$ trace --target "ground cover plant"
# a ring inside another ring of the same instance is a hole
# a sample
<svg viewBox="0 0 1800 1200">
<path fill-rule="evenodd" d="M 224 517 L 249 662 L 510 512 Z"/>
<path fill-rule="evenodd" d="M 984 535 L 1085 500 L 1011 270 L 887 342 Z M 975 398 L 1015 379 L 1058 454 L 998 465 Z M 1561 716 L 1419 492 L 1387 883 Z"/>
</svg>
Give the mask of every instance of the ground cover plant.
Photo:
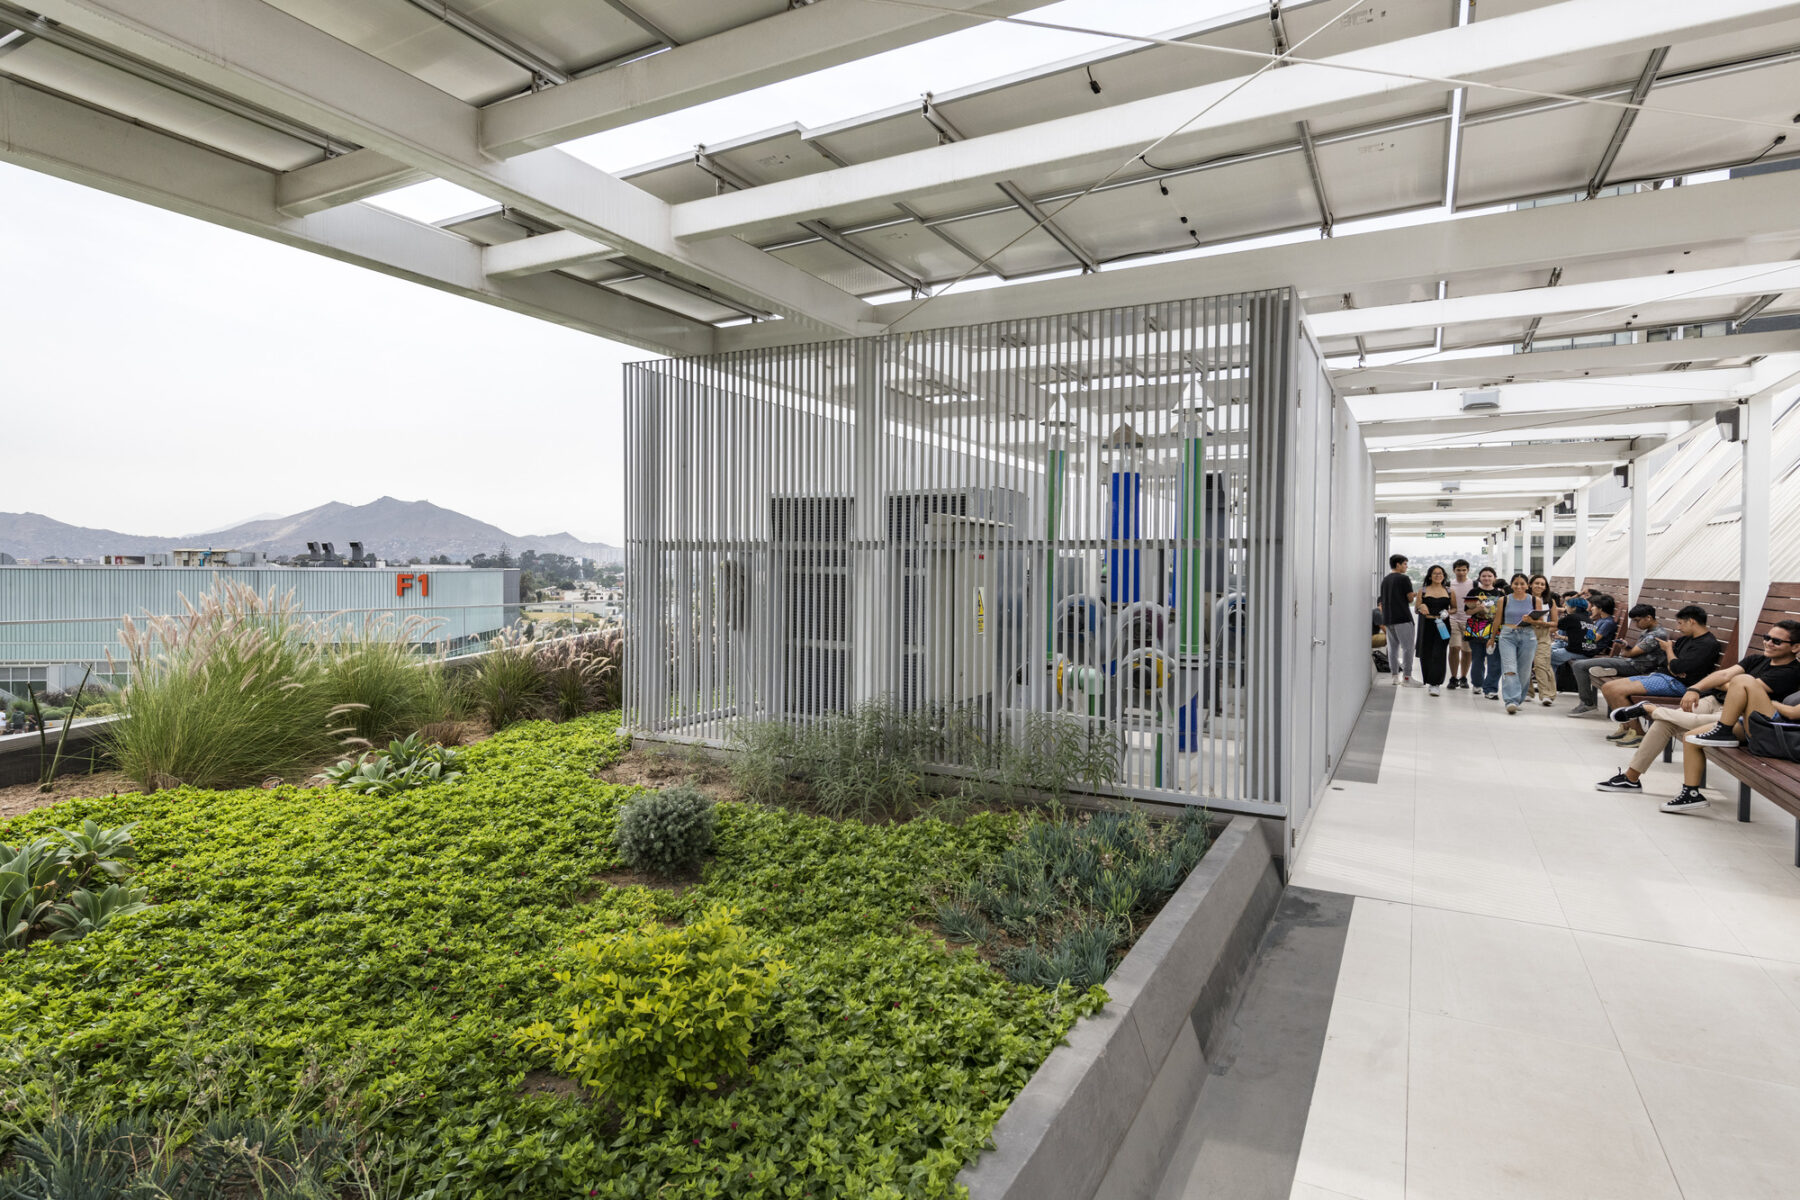
<svg viewBox="0 0 1800 1200">
<path fill-rule="evenodd" d="M 58 1122 L 79 1121 L 113 1139 L 131 1121 L 169 1144 L 201 1145 L 209 1123 L 267 1121 L 356 1151 L 318 1159 L 340 1197 L 931 1197 L 947 1195 L 1001 1112 L 1076 1018 L 1102 1001 L 1098 990 L 1020 984 L 934 935 L 932 896 L 1002 860 L 1026 822 L 1018 813 L 979 812 L 960 822 L 859 823 L 742 802 L 717 805 L 713 850 L 698 881 L 680 890 L 603 884 L 622 863 L 613 838 L 630 789 L 602 782 L 596 772 L 621 752 L 613 715 L 558 724 L 519 724 L 461 752 L 462 779 L 383 796 L 338 789 L 207 791 L 190 788 L 61 803 L 0 825 L 0 839 L 15 843 L 89 818 L 108 829 L 136 820 L 137 874 L 151 907 L 66 944 L 41 941 L 8 954 L 0 979 L 0 1151 L 18 1178 L 24 1148 L 54 1140 Z M 656 931 L 702 930 L 722 912 L 742 936 L 730 954 L 768 984 L 762 1003 L 672 1085 L 588 1078 L 577 1060 L 559 1070 L 552 1044 L 521 1032 L 546 1024 L 572 1034 L 599 946 L 643 937 L 604 962 L 613 971 L 672 952 Z"/>
</svg>

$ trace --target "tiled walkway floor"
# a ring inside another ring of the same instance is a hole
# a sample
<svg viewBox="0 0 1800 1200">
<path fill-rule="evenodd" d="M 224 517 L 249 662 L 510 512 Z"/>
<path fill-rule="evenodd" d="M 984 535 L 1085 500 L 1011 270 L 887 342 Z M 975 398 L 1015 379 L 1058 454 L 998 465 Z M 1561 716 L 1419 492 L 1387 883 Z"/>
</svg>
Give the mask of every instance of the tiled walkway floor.
<svg viewBox="0 0 1800 1200">
<path fill-rule="evenodd" d="M 1603 794 L 1592 787 L 1627 758 L 1604 741 L 1606 722 L 1566 717 L 1572 697 L 1508 717 L 1499 703 L 1405 688 L 1397 697 L 1377 783 L 1334 782 L 1304 838 L 1294 884 L 1356 895 L 1291 1200 L 1478 1200 L 1482 1197 L 1749 1200 L 1800 1197 L 1800 871 L 1792 865 L 1794 820 L 1758 798 L 1749 825 L 1735 821 L 1736 784 L 1715 773 L 1712 807 L 1698 814 L 1666 815 L 1657 807 L 1679 788 L 1679 761 L 1652 769 L 1642 796 Z"/>
</svg>

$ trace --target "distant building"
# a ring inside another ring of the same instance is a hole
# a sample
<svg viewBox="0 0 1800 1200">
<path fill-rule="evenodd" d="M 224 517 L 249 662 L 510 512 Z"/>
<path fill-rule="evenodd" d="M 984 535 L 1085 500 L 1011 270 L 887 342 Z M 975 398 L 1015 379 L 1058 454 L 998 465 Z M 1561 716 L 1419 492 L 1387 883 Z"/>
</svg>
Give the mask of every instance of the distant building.
<svg viewBox="0 0 1800 1200">
<path fill-rule="evenodd" d="M 448 566 L 384 568 L 166 565 L 129 561 L 206 553 L 216 556 L 238 551 L 174 551 L 162 555 L 110 556 L 112 565 L 0 565 L 0 690 L 22 695 L 28 685 L 51 691 L 73 689 L 90 663 L 98 674 L 108 674 L 108 655 L 122 657 L 118 635 L 124 616 L 178 615 L 222 578 L 244 583 L 263 595 L 292 593 L 299 611 L 339 633 L 361 628 L 368 618 L 421 616 L 420 645 L 453 653 L 478 644 L 519 618 L 519 570 Z"/>
</svg>

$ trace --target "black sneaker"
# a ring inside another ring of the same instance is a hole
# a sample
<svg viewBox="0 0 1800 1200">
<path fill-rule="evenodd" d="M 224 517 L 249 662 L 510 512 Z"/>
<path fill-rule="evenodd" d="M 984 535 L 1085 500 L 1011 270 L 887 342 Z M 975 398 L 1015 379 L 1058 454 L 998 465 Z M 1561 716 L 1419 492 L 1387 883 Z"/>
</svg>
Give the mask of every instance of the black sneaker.
<svg viewBox="0 0 1800 1200">
<path fill-rule="evenodd" d="M 1635 720 L 1646 719 L 1648 715 L 1644 705 L 1640 703 L 1613 709 L 1609 712 L 1609 718 L 1620 723 L 1624 723 Z"/>
<path fill-rule="evenodd" d="M 1673 813 L 1690 812 L 1709 807 L 1710 801 L 1698 788 L 1685 786 L 1676 797 L 1662 805 L 1662 811 Z"/>
<path fill-rule="evenodd" d="M 1597 790 L 1631 792 L 1639 792 L 1643 790 L 1641 782 L 1629 779 L 1625 773 L 1621 771 L 1609 779 L 1596 784 Z"/>
<path fill-rule="evenodd" d="M 1702 732 L 1689 735 L 1684 739 L 1687 743 L 1704 747 L 1716 747 L 1739 748 L 1741 743 L 1733 731 L 1721 722 Z"/>
</svg>

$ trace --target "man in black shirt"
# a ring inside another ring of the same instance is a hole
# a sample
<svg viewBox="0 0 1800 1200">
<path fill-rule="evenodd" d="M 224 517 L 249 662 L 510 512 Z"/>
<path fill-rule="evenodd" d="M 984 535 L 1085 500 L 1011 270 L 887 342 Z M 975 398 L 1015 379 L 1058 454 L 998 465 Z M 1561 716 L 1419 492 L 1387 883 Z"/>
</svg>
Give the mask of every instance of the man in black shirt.
<svg viewBox="0 0 1800 1200">
<path fill-rule="evenodd" d="M 1390 572 L 1382 579 L 1379 592 L 1381 618 L 1387 633 L 1390 666 L 1395 686 L 1415 684 L 1411 677 L 1414 659 L 1415 633 L 1413 621 L 1414 585 L 1407 572 L 1408 560 L 1405 555 L 1395 554 L 1390 557 Z"/>
<path fill-rule="evenodd" d="M 1707 626 L 1708 617 L 1704 609 L 1696 605 L 1688 605 L 1679 610 L 1677 617 L 1678 638 L 1673 642 L 1661 640 L 1658 647 L 1666 663 L 1657 669 L 1635 677 L 1618 677 L 1604 683 L 1601 688 L 1604 707 L 1610 712 L 1635 705 L 1643 697 L 1678 699 L 1693 685 L 1715 670 L 1723 648 Z"/>
<path fill-rule="evenodd" d="M 1800 644 L 1800 621 L 1777 622 L 1763 639 L 1766 654 L 1749 656 L 1742 664 L 1743 673 L 1729 678 L 1723 693 L 1722 707 L 1717 724 L 1711 729 L 1689 736 L 1686 740 L 1690 746 L 1739 746 L 1748 736 L 1738 737 L 1738 726 L 1749 711 L 1760 711 L 1768 716 L 1773 704 L 1800 690 Z M 1786 663 L 1779 662 L 1778 655 L 1785 657 Z"/>
<path fill-rule="evenodd" d="M 1765 654 L 1750 655 L 1739 663 L 1713 672 L 1686 689 L 1677 708 L 1643 703 L 1613 714 L 1623 721 L 1642 716 L 1651 718 L 1650 728 L 1628 768 L 1596 786 L 1608 791 L 1642 791 L 1640 777 L 1680 730 L 1704 731 L 1705 741 L 1683 743 L 1684 786 L 1675 798 L 1663 804 L 1663 812 L 1690 812 L 1709 806 L 1709 801 L 1699 787 L 1705 764 L 1704 746 L 1729 736 L 1731 745 L 1738 744 L 1729 726 L 1721 724 L 1723 702 L 1730 699 L 1730 689 L 1755 689 L 1762 694 L 1783 697 L 1800 688 L 1800 621 L 1786 620 L 1777 623 L 1764 638 Z"/>
</svg>

